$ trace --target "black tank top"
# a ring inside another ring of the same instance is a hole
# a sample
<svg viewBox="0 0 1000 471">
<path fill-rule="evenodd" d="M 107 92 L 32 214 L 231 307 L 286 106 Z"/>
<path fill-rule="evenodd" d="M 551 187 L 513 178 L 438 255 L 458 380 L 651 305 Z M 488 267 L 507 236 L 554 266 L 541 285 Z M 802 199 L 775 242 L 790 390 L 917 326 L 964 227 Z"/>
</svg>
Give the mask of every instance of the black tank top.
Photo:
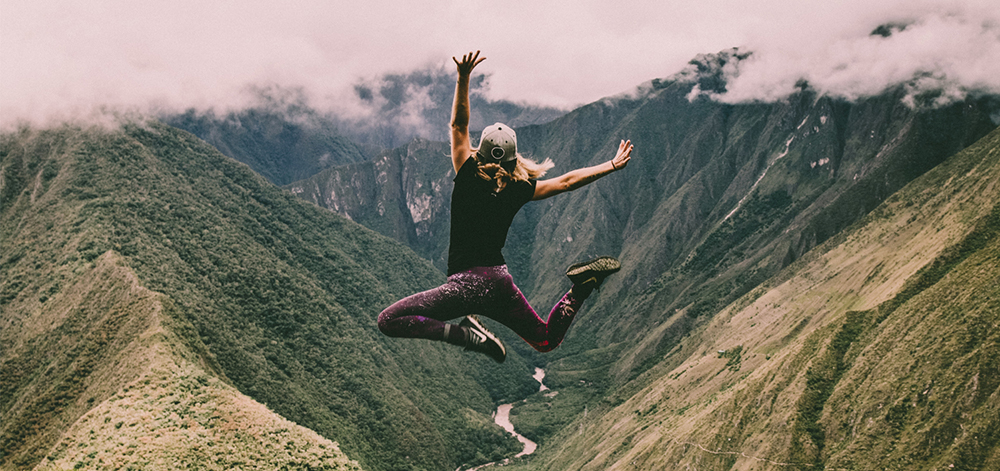
<svg viewBox="0 0 1000 471">
<path fill-rule="evenodd" d="M 465 162 L 454 179 L 455 183 L 451 203 L 451 223 L 448 265 L 448 276 L 478 266 L 495 266 L 505 264 L 501 251 L 505 243 L 507 234 L 514 217 L 521 207 L 532 199 L 537 181 L 533 180 L 508 183 L 503 191 L 494 192 L 494 181 L 483 180 L 477 176 L 477 163 L 473 156 Z"/>
</svg>

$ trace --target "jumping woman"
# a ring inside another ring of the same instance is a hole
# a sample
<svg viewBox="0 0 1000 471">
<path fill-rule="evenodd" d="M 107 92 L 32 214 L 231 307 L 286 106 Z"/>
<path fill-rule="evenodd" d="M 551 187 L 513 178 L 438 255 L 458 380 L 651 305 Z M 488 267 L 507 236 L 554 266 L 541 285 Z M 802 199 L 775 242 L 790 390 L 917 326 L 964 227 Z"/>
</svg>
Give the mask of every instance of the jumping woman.
<svg viewBox="0 0 1000 471">
<path fill-rule="evenodd" d="M 512 330 L 538 351 L 549 352 L 560 344 L 582 303 L 605 278 L 620 269 L 620 263 L 612 257 L 602 257 L 570 266 L 566 273 L 573 286 L 551 310 L 546 323 L 539 317 L 513 282 L 501 253 L 510 226 L 515 215 L 524 204 L 574 190 L 627 166 L 633 148 L 630 141 L 622 141 L 613 159 L 600 165 L 575 170 L 553 179 L 537 180 L 554 164 L 547 158 L 541 165 L 517 154 L 515 132 L 508 126 L 498 123 L 483 130 L 479 149 L 472 148 L 468 128 L 470 115 L 469 90 L 470 76 L 475 66 L 484 60 L 477 51 L 463 56 L 461 61 L 453 57 L 458 73 L 451 123 L 451 156 L 457 175 L 451 201 L 451 227 L 447 282 L 442 286 L 406 297 L 387 308 L 379 315 L 378 326 L 383 333 L 392 337 L 421 338 L 446 342 L 488 355 L 499 364 L 505 360 L 506 351 L 502 342 L 482 325 L 476 314 L 494 319 Z M 461 317 L 462 321 L 456 325 L 446 322 Z"/>
</svg>

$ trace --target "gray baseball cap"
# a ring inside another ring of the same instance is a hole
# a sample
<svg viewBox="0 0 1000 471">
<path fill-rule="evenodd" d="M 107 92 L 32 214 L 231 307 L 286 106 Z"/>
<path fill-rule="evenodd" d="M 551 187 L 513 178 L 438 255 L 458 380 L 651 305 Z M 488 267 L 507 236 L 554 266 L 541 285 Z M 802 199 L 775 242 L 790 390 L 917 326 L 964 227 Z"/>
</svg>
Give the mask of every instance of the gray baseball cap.
<svg viewBox="0 0 1000 471">
<path fill-rule="evenodd" d="M 517 151 L 516 146 L 516 135 L 513 129 L 506 125 L 501 123 L 494 123 L 496 124 L 486 127 L 483 131 L 478 153 L 480 162 L 489 163 L 503 163 L 515 160 Z"/>
</svg>

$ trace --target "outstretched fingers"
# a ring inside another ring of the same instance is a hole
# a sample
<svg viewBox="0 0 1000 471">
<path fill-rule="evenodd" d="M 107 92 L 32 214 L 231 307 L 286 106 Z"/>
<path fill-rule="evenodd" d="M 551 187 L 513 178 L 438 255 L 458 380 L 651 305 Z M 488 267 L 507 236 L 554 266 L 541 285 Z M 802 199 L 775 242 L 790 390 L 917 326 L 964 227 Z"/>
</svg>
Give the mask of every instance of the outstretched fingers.
<svg viewBox="0 0 1000 471">
<path fill-rule="evenodd" d="M 480 51 L 476 50 L 474 54 L 471 52 L 463 56 L 462 60 L 460 62 L 454 55 L 452 60 L 456 63 L 459 74 L 471 74 L 472 70 L 480 63 L 486 59 L 485 57 L 479 58 Z"/>
<path fill-rule="evenodd" d="M 630 160 L 633 147 L 630 140 L 622 140 L 616 155 L 612 161 L 613 167 L 617 170 L 624 168 Z"/>
</svg>

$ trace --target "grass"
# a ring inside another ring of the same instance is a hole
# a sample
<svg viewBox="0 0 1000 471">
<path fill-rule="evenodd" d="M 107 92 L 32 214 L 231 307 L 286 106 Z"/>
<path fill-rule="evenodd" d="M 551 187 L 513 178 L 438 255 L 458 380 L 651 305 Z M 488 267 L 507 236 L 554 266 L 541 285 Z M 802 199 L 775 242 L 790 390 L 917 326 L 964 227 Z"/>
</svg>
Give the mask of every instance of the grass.
<svg viewBox="0 0 1000 471">
<path fill-rule="evenodd" d="M 36 469 L 139 469 L 150 470 L 194 467 L 207 470 L 252 469 L 268 470 L 272 469 L 342 471 L 360 471 L 357 463 L 347 459 L 335 443 L 283 418 L 191 364 L 160 359 L 154 368 L 87 413 L 67 431 Z"/>
</svg>

